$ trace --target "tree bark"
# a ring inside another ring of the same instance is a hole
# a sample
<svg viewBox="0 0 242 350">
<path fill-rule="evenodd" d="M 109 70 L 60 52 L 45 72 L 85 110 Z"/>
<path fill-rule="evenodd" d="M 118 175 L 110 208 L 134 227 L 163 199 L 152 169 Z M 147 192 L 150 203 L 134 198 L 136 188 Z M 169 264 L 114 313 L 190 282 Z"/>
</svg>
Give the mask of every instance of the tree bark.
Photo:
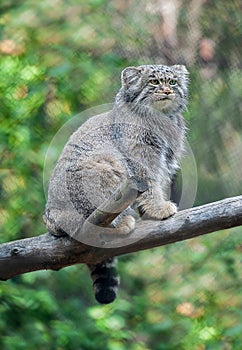
<svg viewBox="0 0 242 350">
<path fill-rule="evenodd" d="M 73 239 L 68 236 L 56 237 L 48 233 L 39 236 L 6 243 L 0 245 L 0 280 L 6 280 L 20 274 L 37 270 L 48 269 L 57 270 L 70 265 L 83 263 L 94 264 L 108 258 L 164 245 L 196 237 L 200 235 L 207 234 L 216 231 L 242 225 L 242 196 L 228 198 L 220 201 L 181 211 L 170 218 L 162 221 L 148 220 L 142 220 L 138 222 L 134 231 L 129 236 L 135 239 L 133 244 L 110 248 L 101 248 L 89 246 L 81 243 Z M 91 235 L 95 235 L 95 232 L 90 232 Z M 100 224 L 100 216 L 98 219 Z M 105 220 L 107 220 L 106 213 Z"/>
</svg>

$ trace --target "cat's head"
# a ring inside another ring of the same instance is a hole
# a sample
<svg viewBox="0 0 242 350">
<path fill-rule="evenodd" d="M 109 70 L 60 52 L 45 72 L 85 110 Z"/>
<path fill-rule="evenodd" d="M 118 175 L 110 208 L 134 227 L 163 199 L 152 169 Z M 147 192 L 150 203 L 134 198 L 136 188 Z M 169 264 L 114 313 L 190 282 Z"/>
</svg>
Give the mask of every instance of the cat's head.
<svg viewBox="0 0 242 350">
<path fill-rule="evenodd" d="M 184 65 L 175 65 L 171 66 L 157 65 L 143 65 L 136 67 L 128 67 L 122 71 L 121 77 L 122 87 L 121 89 L 122 93 L 122 97 L 126 103 L 131 103 L 135 106 L 142 108 L 142 106 L 158 109 L 167 112 L 184 108 L 188 94 L 188 85 L 189 81 L 188 76 L 188 71 Z"/>
</svg>

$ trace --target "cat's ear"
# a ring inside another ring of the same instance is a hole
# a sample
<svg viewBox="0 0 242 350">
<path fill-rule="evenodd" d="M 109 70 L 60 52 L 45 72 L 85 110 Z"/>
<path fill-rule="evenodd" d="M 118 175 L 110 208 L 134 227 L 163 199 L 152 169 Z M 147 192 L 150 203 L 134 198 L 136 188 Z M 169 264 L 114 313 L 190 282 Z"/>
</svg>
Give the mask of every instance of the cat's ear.
<svg viewBox="0 0 242 350">
<path fill-rule="evenodd" d="M 121 74 L 121 78 L 122 86 L 124 87 L 128 87 L 134 83 L 138 80 L 141 74 L 141 72 L 139 68 L 135 67 L 128 67 L 124 69 Z"/>
<path fill-rule="evenodd" d="M 176 71 L 181 75 L 188 76 L 189 74 L 189 73 L 185 65 L 174 65 L 173 67 L 175 71 Z"/>
</svg>

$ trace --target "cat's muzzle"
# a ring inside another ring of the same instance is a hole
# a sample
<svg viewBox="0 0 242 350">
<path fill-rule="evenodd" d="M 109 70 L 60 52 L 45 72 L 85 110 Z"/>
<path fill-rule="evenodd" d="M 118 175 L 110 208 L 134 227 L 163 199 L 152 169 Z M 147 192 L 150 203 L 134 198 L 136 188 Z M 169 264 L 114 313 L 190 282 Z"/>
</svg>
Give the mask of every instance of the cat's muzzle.
<svg viewBox="0 0 242 350">
<path fill-rule="evenodd" d="M 168 91 L 165 92 L 163 91 L 159 92 L 154 94 L 156 100 L 173 100 L 175 96 L 174 92 L 173 91 L 169 93 L 167 93 Z"/>
</svg>

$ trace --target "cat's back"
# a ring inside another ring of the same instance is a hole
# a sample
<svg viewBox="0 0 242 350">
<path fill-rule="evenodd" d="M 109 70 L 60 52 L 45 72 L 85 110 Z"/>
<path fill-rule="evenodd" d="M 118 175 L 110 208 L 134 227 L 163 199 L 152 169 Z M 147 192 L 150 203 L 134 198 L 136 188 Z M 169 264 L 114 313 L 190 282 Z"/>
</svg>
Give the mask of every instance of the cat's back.
<svg viewBox="0 0 242 350">
<path fill-rule="evenodd" d="M 108 143 L 110 139 L 110 135 L 112 131 L 112 111 L 108 111 L 108 112 L 93 116 L 87 120 L 71 135 L 62 152 L 60 156 L 58 161 L 57 166 L 61 164 L 65 168 L 69 166 L 69 164 L 75 162 L 78 157 L 79 160 L 84 159 L 90 155 L 90 152 L 95 152 L 97 148 L 99 150 Z"/>
<path fill-rule="evenodd" d="M 69 140 L 66 145 L 67 146 L 68 146 L 73 143 L 78 145 L 82 143 L 82 142 L 93 141 L 93 139 L 94 135 L 97 141 L 101 141 L 102 139 L 107 137 L 109 132 L 110 126 L 112 123 L 112 112 L 110 111 L 108 112 L 97 115 L 94 116 L 85 121 L 71 136 Z"/>
</svg>

